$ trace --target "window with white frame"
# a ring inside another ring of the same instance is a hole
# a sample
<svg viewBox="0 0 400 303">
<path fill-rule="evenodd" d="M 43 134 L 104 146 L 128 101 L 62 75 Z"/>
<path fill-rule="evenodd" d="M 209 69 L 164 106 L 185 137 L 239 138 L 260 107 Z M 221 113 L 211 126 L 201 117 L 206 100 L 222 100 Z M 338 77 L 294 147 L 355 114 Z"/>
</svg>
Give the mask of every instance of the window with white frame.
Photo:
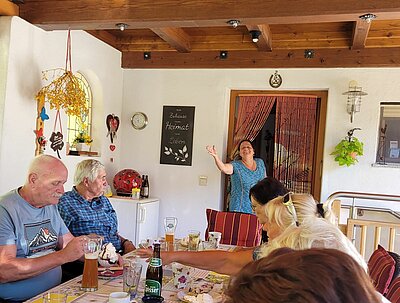
<svg viewBox="0 0 400 303">
<path fill-rule="evenodd" d="M 378 145 L 376 159 L 376 163 L 381 164 L 400 164 L 400 102 L 380 102 L 380 119 L 378 133 Z"/>
</svg>

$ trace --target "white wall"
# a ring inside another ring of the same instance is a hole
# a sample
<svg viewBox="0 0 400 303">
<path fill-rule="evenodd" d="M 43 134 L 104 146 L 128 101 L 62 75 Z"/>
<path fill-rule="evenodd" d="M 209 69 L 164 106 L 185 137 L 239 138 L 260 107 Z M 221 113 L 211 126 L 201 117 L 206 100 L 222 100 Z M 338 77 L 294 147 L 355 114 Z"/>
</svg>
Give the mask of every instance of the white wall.
<svg viewBox="0 0 400 303">
<path fill-rule="evenodd" d="M 36 126 L 36 102 L 34 97 L 41 87 L 50 83 L 42 80 L 42 71 L 57 68 L 65 68 L 67 31 L 46 32 L 32 25 L 17 17 L 0 17 L 0 88 L 6 90 L 0 92 L 0 119 L 2 127 L 0 137 L 0 194 L 23 184 L 25 180 L 27 167 L 34 156 L 35 146 L 35 135 L 33 131 Z M 122 78 L 123 74 L 120 65 L 121 53 L 83 31 L 72 31 L 72 68 L 74 72 L 80 70 L 92 84 L 94 101 L 95 121 L 95 149 L 101 153 L 100 160 L 106 165 L 111 181 L 113 175 L 118 171 L 121 139 L 117 139 L 115 152 L 111 152 L 109 148 L 110 140 L 106 138 L 107 130 L 105 122 L 106 115 L 110 113 L 120 115 L 122 106 Z M 85 157 L 65 156 L 65 148 L 61 153 L 62 159 L 69 169 L 69 180 L 65 186 L 65 190 L 70 190 L 76 163 Z M 45 104 L 47 111 L 50 116 L 50 120 L 45 122 L 45 137 L 49 139 L 54 126 L 55 111 L 49 109 L 49 105 Z M 62 127 L 65 138 L 67 125 L 66 115 L 62 112 Z M 57 156 L 48 144 L 45 153 Z M 114 158 L 113 164 L 109 158 Z"/>
<path fill-rule="evenodd" d="M 275 70 L 269 69 L 243 69 L 213 70 L 124 70 L 123 118 L 122 133 L 124 140 L 121 159 L 121 166 L 136 168 L 139 172 L 149 174 L 151 183 L 151 195 L 161 198 L 161 218 L 171 214 L 177 216 L 180 221 L 177 232 L 179 236 L 185 235 L 190 227 L 199 229 L 203 233 L 206 226 L 205 207 L 219 208 L 222 202 L 222 178 L 212 159 L 205 150 L 206 144 L 215 144 L 220 154 L 225 159 L 228 121 L 230 89 L 260 89 L 271 90 L 268 84 L 268 79 Z M 284 81 L 279 90 L 328 90 L 328 107 L 322 183 L 322 201 L 335 191 L 359 191 L 392 194 L 399 194 L 400 169 L 370 167 L 375 159 L 379 113 L 379 101 L 400 101 L 400 68 L 390 69 L 279 69 Z M 192 105 L 196 107 L 195 118 L 193 152 L 193 162 L 191 167 L 164 165 L 159 164 L 161 133 L 162 105 Z M 354 134 L 365 144 L 364 155 L 359 158 L 359 163 L 352 167 L 339 167 L 330 154 L 337 143 L 346 135 L 348 130 L 357 126 L 363 129 Z M 356 114 L 354 123 L 350 124 L 350 118 L 346 111 L 346 97 L 341 94 L 348 90 L 348 82 L 354 78 L 368 95 L 363 98 L 361 112 Z M 144 111 L 149 117 L 149 125 L 144 130 L 138 131 L 133 129 L 128 122 L 134 111 Z M 208 175 L 208 187 L 198 186 L 198 175 Z"/>
<path fill-rule="evenodd" d="M 160 218 L 173 214 L 179 218 L 177 236 L 185 236 L 190 228 L 200 229 L 203 236 L 206 225 L 205 208 L 210 207 L 218 209 L 222 206 L 222 176 L 205 150 L 206 144 L 215 144 L 221 156 L 225 159 L 227 135 L 230 89 L 269 89 L 268 80 L 274 69 L 186 70 L 120 70 L 120 53 L 84 32 L 72 31 L 72 59 L 74 71 L 81 70 L 94 85 L 94 93 L 98 108 L 95 119 L 96 141 L 100 141 L 101 161 L 106 164 L 110 178 L 118 171 L 124 168 L 131 168 L 150 176 L 151 195 L 161 199 Z M 361 191 L 392 194 L 399 194 L 400 169 L 370 167 L 374 161 L 377 144 L 378 107 L 380 101 L 400 101 L 400 68 L 387 69 L 279 69 L 284 81 L 280 90 L 329 90 L 322 187 L 322 198 L 326 199 L 329 194 L 339 190 Z M 36 115 L 35 93 L 45 84 L 41 79 L 41 71 L 64 66 L 67 31 L 45 32 L 18 18 L 0 17 L 0 90 L 0 159 L 0 194 L 20 185 L 24 182 L 27 165 L 34 155 L 34 134 Z M 196 106 L 192 166 L 159 165 L 161 133 L 162 105 L 187 105 Z M 355 134 L 365 145 L 365 154 L 357 165 L 350 167 L 339 167 L 330 154 L 336 144 L 353 127 L 363 128 Z M 369 95 L 364 97 L 361 112 L 356 114 L 354 124 L 350 123 L 346 108 L 346 97 L 341 94 L 348 89 L 348 81 L 355 79 Z M 114 153 L 109 150 L 110 141 L 106 136 L 105 116 L 110 113 L 118 114 L 122 120 Z M 139 131 L 132 128 L 129 120 L 134 111 L 143 111 L 149 116 L 149 125 L 143 130 Z M 71 188 L 75 163 L 84 158 L 62 156 L 70 171 L 70 176 L 66 188 Z M 198 186 L 199 175 L 208 176 L 208 186 Z M 45 134 L 48 138 L 53 127 L 52 122 L 47 122 Z M 65 114 L 63 128 L 66 128 Z M 47 152 L 54 154 L 49 148 Z"/>
</svg>

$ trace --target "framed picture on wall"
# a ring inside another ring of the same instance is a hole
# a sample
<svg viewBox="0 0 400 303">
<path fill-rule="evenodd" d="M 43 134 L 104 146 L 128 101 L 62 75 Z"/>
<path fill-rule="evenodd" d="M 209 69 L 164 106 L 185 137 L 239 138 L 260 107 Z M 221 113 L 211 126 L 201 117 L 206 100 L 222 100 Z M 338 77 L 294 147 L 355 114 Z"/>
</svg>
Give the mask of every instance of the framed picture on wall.
<svg viewBox="0 0 400 303">
<path fill-rule="evenodd" d="M 192 162 L 193 138 L 194 122 L 195 106 L 163 106 L 162 134 L 160 156 L 160 164 L 191 166 Z"/>
</svg>

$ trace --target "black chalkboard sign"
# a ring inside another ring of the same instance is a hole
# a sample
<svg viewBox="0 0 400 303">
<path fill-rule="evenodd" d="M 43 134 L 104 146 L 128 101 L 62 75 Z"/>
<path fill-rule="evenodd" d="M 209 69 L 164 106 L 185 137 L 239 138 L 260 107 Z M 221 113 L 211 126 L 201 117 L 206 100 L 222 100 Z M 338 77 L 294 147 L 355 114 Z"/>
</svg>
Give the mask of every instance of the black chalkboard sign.
<svg viewBox="0 0 400 303">
<path fill-rule="evenodd" d="M 192 161 L 193 136 L 195 107 L 191 106 L 164 106 L 163 109 L 162 132 L 160 156 L 160 164 L 166 164 L 191 166 Z"/>
</svg>

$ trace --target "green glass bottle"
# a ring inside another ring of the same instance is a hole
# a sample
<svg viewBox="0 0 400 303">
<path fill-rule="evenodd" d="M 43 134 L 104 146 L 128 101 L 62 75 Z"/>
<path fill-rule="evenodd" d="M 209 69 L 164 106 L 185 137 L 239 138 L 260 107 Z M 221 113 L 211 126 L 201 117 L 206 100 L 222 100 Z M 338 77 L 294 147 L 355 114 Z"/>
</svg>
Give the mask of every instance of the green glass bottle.
<svg viewBox="0 0 400 303">
<path fill-rule="evenodd" d="M 150 261 L 147 268 L 145 286 L 145 291 L 144 296 L 161 296 L 162 282 L 163 274 L 162 261 L 160 257 L 160 243 L 154 244 L 154 249 L 153 256 Z"/>
</svg>

